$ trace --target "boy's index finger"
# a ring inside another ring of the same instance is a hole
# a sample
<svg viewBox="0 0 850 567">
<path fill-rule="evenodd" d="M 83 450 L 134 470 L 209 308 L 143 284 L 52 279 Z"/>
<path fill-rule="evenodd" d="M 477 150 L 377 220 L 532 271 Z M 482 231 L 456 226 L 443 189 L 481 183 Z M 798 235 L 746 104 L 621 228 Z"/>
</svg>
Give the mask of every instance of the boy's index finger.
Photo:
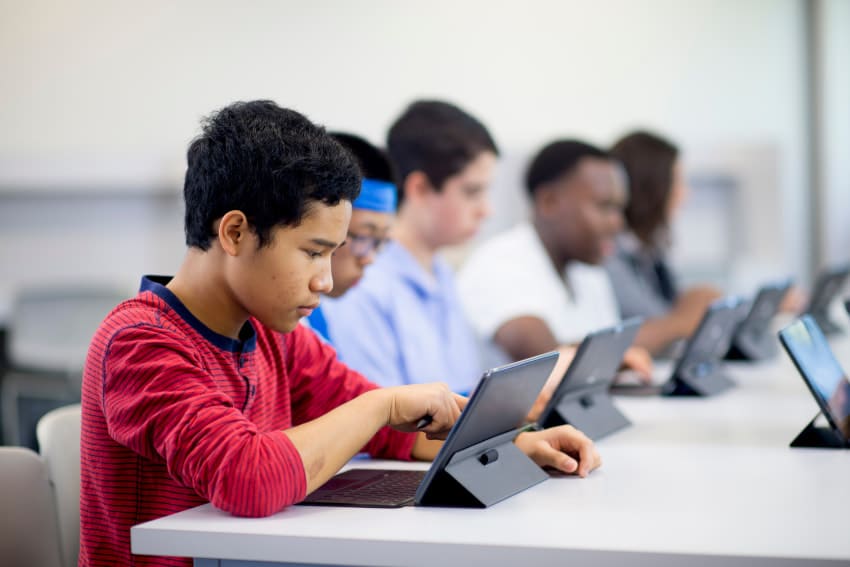
<svg viewBox="0 0 850 567">
<path fill-rule="evenodd" d="M 454 400 L 461 409 L 465 409 L 466 406 L 469 400 L 469 398 L 456 393 L 453 393 Z"/>
</svg>

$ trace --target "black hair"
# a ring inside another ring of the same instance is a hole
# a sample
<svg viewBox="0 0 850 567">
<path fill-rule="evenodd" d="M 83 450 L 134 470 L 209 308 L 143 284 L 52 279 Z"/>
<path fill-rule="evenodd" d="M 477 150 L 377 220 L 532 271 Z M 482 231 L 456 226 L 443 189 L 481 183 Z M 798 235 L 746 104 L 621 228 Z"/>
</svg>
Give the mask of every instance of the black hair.
<svg viewBox="0 0 850 567">
<path fill-rule="evenodd" d="M 581 160 L 588 157 L 603 159 L 609 159 L 609 155 L 604 150 L 577 140 L 558 140 L 548 144 L 540 150 L 532 160 L 527 170 L 525 180 L 528 193 L 533 196 L 541 185 L 551 182 L 574 171 Z"/>
<path fill-rule="evenodd" d="M 395 171 L 400 204 L 404 196 L 404 180 L 415 171 L 422 171 L 436 190 L 440 191 L 446 179 L 460 172 L 483 152 L 488 151 L 498 155 L 498 149 L 486 127 L 478 120 L 456 106 L 446 102 L 422 100 L 413 102 L 390 127 L 387 139 L 387 150 Z"/>
<path fill-rule="evenodd" d="M 331 132 L 330 135 L 347 150 L 352 154 L 358 163 L 363 177 L 380 181 L 393 182 L 394 178 L 391 165 L 385 152 L 361 137 L 353 134 L 341 132 Z"/>
<path fill-rule="evenodd" d="M 207 251 L 215 234 L 213 223 L 230 210 L 242 210 L 258 237 L 259 246 L 269 245 L 271 229 L 276 226 L 297 226 L 315 203 L 319 202 L 332 206 L 343 200 L 354 201 L 360 192 L 360 176 L 357 164 L 350 154 L 317 125 L 298 112 L 280 107 L 272 101 L 259 100 L 247 102 L 236 102 L 213 113 L 202 121 L 202 133 L 190 145 L 187 153 L 188 167 L 184 184 L 186 244 Z"/>
<path fill-rule="evenodd" d="M 621 138 L 611 149 L 611 154 L 622 162 L 629 179 L 630 197 L 624 211 L 624 216 L 629 227 L 640 240 L 647 244 L 651 244 L 659 232 L 667 229 L 667 205 L 673 185 L 673 167 L 679 155 L 679 150 L 673 143 L 655 134 L 644 131 L 636 131 Z"/>
</svg>

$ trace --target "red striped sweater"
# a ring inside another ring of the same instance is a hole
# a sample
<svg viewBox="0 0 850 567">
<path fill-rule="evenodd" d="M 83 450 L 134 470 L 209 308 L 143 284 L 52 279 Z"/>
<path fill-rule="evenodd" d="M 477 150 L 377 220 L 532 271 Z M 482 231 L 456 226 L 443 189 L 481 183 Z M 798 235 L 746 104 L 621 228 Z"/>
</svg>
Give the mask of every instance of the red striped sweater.
<svg viewBox="0 0 850 567">
<path fill-rule="evenodd" d="M 189 559 L 140 556 L 130 554 L 130 526 L 209 502 L 218 508 L 242 517 L 270 515 L 305 497 L 306 481 L 299 453 L 281 430 L 315 419 L 335 407 L 377 386 L 337 361 L 335 351 L 302 326 L 287 334 L 275 333 L 252 318 L 241 341 L 216 334 L 195 318 L 166 287 L 144 277 L 139 295 L 121 304 L 104 321 L 92 340 L 83 377 L 81 455 L 81 536 L 80 565 L 192 565 Z M 414 436 L 383 428 L 363 450 L 384 458 L 410 459 Z"/>
</svg>

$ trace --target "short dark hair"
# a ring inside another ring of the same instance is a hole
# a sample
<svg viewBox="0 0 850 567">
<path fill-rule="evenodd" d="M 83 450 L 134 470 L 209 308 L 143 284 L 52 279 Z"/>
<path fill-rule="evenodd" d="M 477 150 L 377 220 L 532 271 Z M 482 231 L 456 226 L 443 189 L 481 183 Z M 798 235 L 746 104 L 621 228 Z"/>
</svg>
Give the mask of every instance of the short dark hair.
<svg viewBox="0 0 850 567">
<path fill-rule="evenodd" d="M 413 171 L 422 171 L 437 191 L 441 190 L 446 179 L 460 172 L 483 152 L 488 151 L 498 155 L 497 146 L 485 126 L 475 118 L 458 107 L 444 101 L 422 100 L 411 103 L 391 126 L 387 138 L 387 150 L 394 168 L 399 192 L 399 203 L 404 199 L 404 181 Z"/>
<path fill-rule="evenodd" d="M 270 100 L 236 102 L 213 113 L 202 121 L 202 132 L 190 145 L 187 153 L 188 167 L 184 184 L 186 244 L 207 251 L 214 235 L 213 223 L 230 210 L 242 210 L 258 237 L 259 246 L 269 245 L 271 229 L 276 226 L 297 226 L 315 203 L 319 202 L 332 206 L 343 200 L 354 201 L 360 192 L 360 171 L 352 156 L 325 132 L 324 128 L 314 124 L 300 113 L 280 107 Z"/>
<path fill-rule="evenodd" d="M 673 181 L 673 167 L 679 154 L 678 148 L 671 142 L 655 134 L 644 131 L 636 131 L 625 136 L 615 143 L 610 151 L 613 156 L 623 163 L 629 181 L 630 197 L 624 211 L 626 221 L 631 231 L 642 241 L 646 243 L 652 242 L 658 230 L 666 227 L 668 221 L 666 204 L 671 192 Z"/>
<path fill-rule="evenodd" d="M 388 157 L 385 152 L 361 137 L 353 134 L 341 132 L 331 132 L 330 135 L 346 149 L 351 153 L 358 163 L 363 177 L 380 181 L 393 182 L 392 168 Z"/>
<path fill-rule="evenodd" d="M 604 150 L 578 140 L 557 140 L 548 144 L 540 150 L 532 160 L 526 172 L 525 182 L 529 194 L 533 196 L 541 185 L 551 182 L 574 171 L 582 159 L 589 157 L 609 160 L 610 156 Z"/>
</svg>

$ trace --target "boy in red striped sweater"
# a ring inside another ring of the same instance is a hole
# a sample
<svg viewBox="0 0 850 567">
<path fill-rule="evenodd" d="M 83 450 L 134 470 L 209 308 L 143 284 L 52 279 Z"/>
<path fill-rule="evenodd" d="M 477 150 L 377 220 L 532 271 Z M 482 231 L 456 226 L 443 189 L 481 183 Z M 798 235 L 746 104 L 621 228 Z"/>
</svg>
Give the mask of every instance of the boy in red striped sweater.
<svg viewBox="0 0 850 567">
<path fill-rule="evenodd" d="M 81 565 L 191 565 L 188 559 L 130 555 L 130 526 L 207 502 L 241 517 L 270 515 L 301 499 L 336 473 L 344 463 L 361 450 L 382 458 L 431 459 L 439 443 L 457 418 L 466 401 L 439 383 L 380 389 L 336 360 L 335 352 L 297 322 L 318 305 L 320 295 L 331 291 L 331 255 L 345 240 L 352 205 L 361 184 L 357 164 L 326 132 L 301 115 L 264 100 L 230 105 L 207 119 L 201 135 L 190 145 L 184 190 L 187 255 L 174 278 L 144 277 L 138 296 L 119 305 L 104 321 L 92 341 L 84 372 L 81 453 Z M 518 436 L 516 443 L 538 463 L 584 476 L 600 463 L 592 443 L 574 429 L 565 427 Z M 415 433 L 415 423 L 426 414 L 434 417 L 424 433 Z"/>
</svg>

